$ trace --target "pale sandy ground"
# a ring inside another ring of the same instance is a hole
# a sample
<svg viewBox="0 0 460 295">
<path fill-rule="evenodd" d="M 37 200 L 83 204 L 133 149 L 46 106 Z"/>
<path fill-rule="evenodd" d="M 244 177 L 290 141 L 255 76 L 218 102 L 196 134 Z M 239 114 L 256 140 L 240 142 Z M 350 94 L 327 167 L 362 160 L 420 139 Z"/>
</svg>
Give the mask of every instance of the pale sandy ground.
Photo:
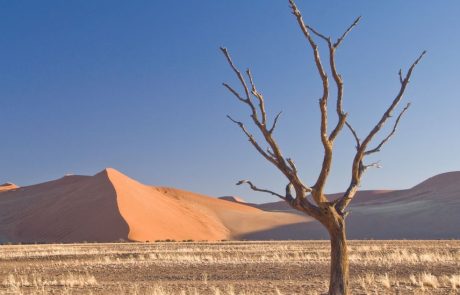
<svg viewBox="0 0 460 295">
<path fill-rule="evenodd" d="M 0 294 L 118 294 L 191 295 L 208 294 L 212 295 L 289 294 L 323 294 L 327 289 L 329 254 L 328 242 L 322 241 L 280 241 L 275 242 L 151 243 L 95 244 L 0 246 Z M 460 294 L 460 241 L 350 241 L 351 281 L 352 294 Z"/>
</svg>

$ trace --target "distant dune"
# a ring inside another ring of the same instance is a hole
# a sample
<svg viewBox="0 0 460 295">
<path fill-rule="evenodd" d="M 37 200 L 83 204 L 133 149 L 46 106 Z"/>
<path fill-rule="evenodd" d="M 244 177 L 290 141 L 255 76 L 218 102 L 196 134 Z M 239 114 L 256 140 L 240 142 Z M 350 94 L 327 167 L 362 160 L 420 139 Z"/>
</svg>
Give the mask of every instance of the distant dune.
<svg viewBox="0 0 460 295">
<path fill-rule="evenodd" d="M 349 209 L 350 213 L 347 219 L 347 229 L 348 237 L 352 239 L 460 239 L 460 172 L 449 172 L 432 177 L 410 189 L 393 191 L 389 190 L 371 190 L 358 192 Z M 329 237 L 318 222 L 312 222 L 306 225 L 287 225 L 277 230 L 281 232 L 285 230 L 295 231 L 295 229 L 306 228 L 309 238 L 320 239 Z M 298 213 L 282 201 L 262 204 L 250 204 L 258 208 L 269 211 Z M 271 231 L 250 234 L 248 238 L 262 238 L 273 233 L 272 229 Z M 331 200 L 340 196 L 342 194 L 333 194 L 328 196 Z"/>
<path fill-rule="evenodd" d="M 222 196 L 224 197 L 219 197 L 219 199 L 233 202 L 246 204 L 247 202 L 243 199 L 239 197 L 233 196 Z"/>
<path fill-rule="evenodd" d="M 148 241 L 171 239 L 177 240 L 268 239 L 315 239 L 328 238 L 326 231 L 315 221 L 293 210 L 283 202 L 260 204 L 250 204 L 237 197 L 215 198 L 177 189 L 144 185 L 113 169 L 106 169 L 93 176 L 66 176 L 60 179 L 40 184 L 20 188 L 10 183 L 0 186 L 0 242 L 71 242 L 94 241 L 103 242 L 123 240 Z M 397 191 L 360 191 L 350 209 L 351 213 L 348 218 L 348 237 L 358 239 L 438 239 L 460 238 L 460 172 L 450 172 L 433 177 L 410 189 Z M 329 195 L 331 199 L 341 194 Z"/>
</svg>

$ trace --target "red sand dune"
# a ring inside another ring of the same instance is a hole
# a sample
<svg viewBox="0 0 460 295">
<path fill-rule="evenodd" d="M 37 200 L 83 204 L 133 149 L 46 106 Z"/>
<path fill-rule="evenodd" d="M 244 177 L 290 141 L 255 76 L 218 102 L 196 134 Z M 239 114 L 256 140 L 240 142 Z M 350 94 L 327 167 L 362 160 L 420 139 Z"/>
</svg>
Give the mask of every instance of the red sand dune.
<svg viewBox="0 0 460 295">
<path fill-rule="evenodd" d="M 317 222 L 293 210 L 282 202 L 259 204 L 246 203 L 234 197 L 220 199 L 176 189 L 144 185 L 113 169 L 107 169 L 93 176 L 66 176 L 60 179 L 40 184 L 19 188 L 13 184 L 0 185 L 0 242 L 51 242 L 114 241 L 121 240 L 148 241 L 169 239 L 180 240 L 263 239 L 310 239 L 327 238 L 327 233 Z M 400 239 L 460 238 L 460 172 L 452 172 L 433 177 L 410 189 L 397 191 L 360 191 L 350 208 L 351 213 L 348 218 L 347 229 L 349 238 Z M 332 199 L 340 194 L 328 196 Z"/>
<path fill-rule="evenodd" d="M 137 241 L 173 239 L 178 240 L 210 240 L 235 239 L 252 232 L 263 231 L 286 224 L 305 222 L 308 218 L 289 213 L 266 212 L 259 209 L 185 191 L 169 188 L 146 186 L 113 169 L 107 169 L 93 176 L 67 176 L 57 180 L 13 190 L 2 192 L 0 196 L 0 241 L 25 242 L 65 242 L 133 240 Z"/>
</svg>

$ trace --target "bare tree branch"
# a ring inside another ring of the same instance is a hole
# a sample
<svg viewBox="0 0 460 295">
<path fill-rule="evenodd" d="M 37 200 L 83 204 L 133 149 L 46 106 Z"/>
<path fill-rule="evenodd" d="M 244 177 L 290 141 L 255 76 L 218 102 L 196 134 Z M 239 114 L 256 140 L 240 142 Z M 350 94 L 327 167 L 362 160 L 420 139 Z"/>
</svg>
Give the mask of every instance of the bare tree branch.
<svg viewBox="0 0 460 295">
<path fill-rule="evenodd" d="M 309 27 L 305 23 L 301 13 L 293 0 L 289 0 L 290 5 L 293 13 L 296 18 L 299 25 L 303 33 L 311 47 L 313 51 L 313 55 L 316 66 L 321 79 L 323 83 L 323 92 L 322 96 L 320 100 L 321 118 L 321 137 L 322 141 L 325 146 L 325 149 L 327 149 L 328 142 L 327 133 L 327 102 L 329 91 L 328 77 L 323 67 L 318 47 L 311 36 L 309 31 Z"/>
<path fill-rule="evenodd" d="M 234 89 L 226 86 L 238 99 L 248 105 L 251 109 L 252 114 L 251 117 L 254 123 L 259 129 L 270 148 L 265 152 L 252 135 L 248 131 L 245 127 L 242 122 L 237 121 L 229 117 L 230 120 L 239 125 L 255 148 L 268 160 L 276 166 L 286 177 L 290 182 L 299 186 L 305 191 L 310 192 L 312 189 L 304 184 L 299 177 L 288 165 L 277 143 L 273 137 L 272 134 L 280 114 L 275 117 L 274 123 L 271 129 L 269 131 L 264 121 L 261 122 L 258 117 L 256 108 L 250 98 L 242 99 Z M 249 69 L 247 72 L 251 87 L 251 92 L 259 101 L 259 106 L 263 121 L 266 117 L 265 106 L 263 97 L 257 90 L 251 73 Z M 221 48 L 222 51 L 231 67 L 239 79 L 244 89 L 248 89 L 241 73 L 234 64 L 227 49 Z M 303 194 L 299 195 L 299 197 L 303 197 Z"/>
<path fill-rule="evenodd" d="M 337 41 L 335 44 L 332 44 L 331 38 L 324 35 L 320 33 L 316 30 L 310 26 L 307 26 L 314 34 L 325 40 L 328 46 L 329 50 L 329 56 L 331 72 L 334 79 L 336 83 L 337 89 L 336 111 L 338 115 L 338 122 L 336 126 L 331 133 L 329 137 L 329 141 L 333 142 L 340 131 L 343 127 L 346 121 L 347 114 L 344 113 L 342 104 L 343 100 L 343 81 L 341 75 L 337 72 L 335 60 L 335 50 L 341 43 L 349 32 L 357 25 L 361 18 L 362 17 L 358 17 L 347 29 Z"/>
<path fill-rule="evenodd" d="M 267 147 L 266 151 L 268 151 L 266 152 L 274 158 L 276 158 L 276 155 L 271 151 L 270 147 Z"/>
<path fill-rule="evenodd" d="M 361 18 L 362 17 L 358 17 L 347 29 L 337 41 L 335 44 L 332 44 L 330 37 L 327 37 L 311 27 L 307 27 L 318 36 L 326 41 L 329 49 L 329 56 L 331 72 L 334 79 L 337 87 L 337 91 L 336 110 L 338 117 L 338 122 L 336 126 L 331 133 L 328 140 L 332 143 L 336 137 L 343 127 L 346 121 L 347 114 L 343 112 L 343 108 L 342 104 L 343 100 L 343 81 L 341 75 L 337 72 L 335 60 L 335 49 L 339 46 L 346 36 L 358 23 Z"/>
<path fill-rule="evenodd" d="M 255 139 L 253 135 L 250 133 L 242 122 L 234 120 L 231 116 L 227 115 L 227 118 L 233 122 L 238 125 L 243 132 L 248 138 L 248 139 L 251 143 L 261 155 L 276 166 L 278 166 L 278 163 L 276 159 L 270 155 L 266 153 Z"/>
<path fill-rule="evenodd" d="M 258 99 L 259 103 L 259 108 L 261 113 L 262 119 L 261 125 L 266 125 L 267 118 L 265 109 L 265 105 L 264 100 L 262 94 L 258 92 L 255 86 L 252 74 L 251 73 L 250 69 L 246 69 L 248 70 L 246 72 L 249 78 L 252 89 L 251 88 L 251 93 Z"/>
<path fill-rule="evenodd" d="M 359 17 L 353 22 L 336 42 L 335 44 L 332 44 L 331 38 L 326 36 L 310 26 L 305 24 L 301 14 L 293 0 L 289 0 L 293 12 L 304 34 L 313 50 L 315 62 L 320 76 L 323 82 L 323 95 L 319 102 L 321 113 L 321 139 L 324 149 L 324 155 L 322 168 L 319 176 L 313 188 L 315 189 L 313 196 L 316 202 L 323 203 L 327 201 L 323 194 L 323 190 L 332 164 L 332 157 L 333 143 L 345 124 L 347 115 L 343 110 L 343 81 L 341 75 L 337 72 L 335 60 L 335 50 L 341 43 L 347 35 L 358 23 L 361 17 Z M 322 65 L 317 45 L 311 36 L 310 31 L 317 36 L 326 41 L 329 49 L 329 61 L 332 75 L 337 86 L 337 91 L 336 110 L 338 117 L 338 121 L 336 125 L 329 136 L 327 130 L 328 118 L 327 103 L 329 91 L 329 87 L 328 78 Z"/>
<path fill-rule="evenodd" d="M 327 42 L 327 43 L 331 43 L 331 37 L 327 37 L 323 34 L 318 31 L 312 27 L 308 25 L 305 25 L 306 27 L 316 35 Z"/>
<path fill-rule="evenodd" d="M 346 125 L 351 132 L 356 142 L 356 149 L 359 150 L 360 146 L 360 140 L 356 132 L 348 121 L 344 123 L 346 124 Z"/>
<path fill-rule="evenodd" d="M 362 165 L 362 168 L 364 171 L 368 169 L 369 168 L 381 168 L 382 166 L 380 165 L 380 161 L 376 161 L 378 162 L 374 162 L 370 164 L 364 165 Z"/>
<path fill-rule="evenodd" d="M 223 47 L 220 47 L 221 50 L 225 56 L 229 64 L 237 76 L 243 86 L 246 95 L 246 99 L 249 100 L 250 100 L 250 93 L 245 80 L 243 76 L 239 70 L 237 69 L 232 60 L 229 54 L 227 49 Z"/>
<path fill-rule="evenodd" d="M 287 161 L 291 168 L 294 173 L 297 174 L 298 172 L 297 168 L 294 162 L 291 158 L 288 158 Z"/>
<path fill-rule="evenodd" d="M 336 111 L 338 116 L 338 121 L 336 126 L 332 132 L 330 136 L 330 140 L 333 141 L 341 130 L 346 122 L 347 114 L 343 110 L 343 80 L 341 76 L 338 72 L 336 68 L 335 57 L 335 51 L 351 30 L 360 22 L 361 16 L 360 16 L 353 22 L 336 42 L 333 46 L 329 38 L 328 42 L 330 57 L 330 66 L 333 77 L 336 83 L 337 89 Z"/>
<path fill-rule="evenodd" d="M 290 5 L 293 13 L 296 18 L 299 25 L 301 29 L 313 50 L 315 63 L 316 63 L 317 69 L 320 75 L 323 80 L 324 93 L 323 94 L 323 99 L 326 98 L 327 100 L 327 76 L 322 64 L 320 56 L 318 47 L 311 36 L 307 25 L 306 25 L 300 12 L 293 0 L 289 0 Z"/>
<path fill-rule="evenodd" d="M 376 147 L 370 150 L 365 151 L 364 155 L 369 155 L 373 153 L 379 152 L 382 147 L 395 133 L 400 120 L 403 115 L 408 109 L 410 107 L 410 103 L 408 103 L 405 108 L 401 111 L 396 120 L 392 130 Z"/>
<path fill-rule="evenodd" d="M 379 121 L 369 133 L 361 144 L 354 157 L 352 167 L 352 175 L 349 187 L 348 188 L 336 206 L 339 211 L 343 212 L 352 200 L 356 192 L 364 172 L 362 161 L 364 156 L 366 156 L 367 147 L 374 137 L 383 127 L 395 108 L 402 99 L 414 69 L 426 53 L 424 50 L 412 64 L 402 81 L 400 89 L 398 93 Z M 382 147 L 394 133 L 393 131 L 376 148 L 369 151 L 372 153 Z M 395 131 L 401 117 L 409 106 L 406 106 L 398 117 L 395 123 L 394 130 Z"/>
<path fill-rule="evenodd" d="M 224 83 L 224 86 L 228 89 L 241 101 L 247 104 L 250 108 L 252 113 L 252 117 L 255 122 L 258 122 L 258 117 L 256 109 L 252 101 L 251 102 L 250 92 L 243 76 L 241 73 L 234 64 L 229 53 L 227 49 L 223 47 L 220 47 L 220 49 L 223 53 L 228 63 L 236 75 L 242 86 L 244 90 L 246 96 L 245 100 L 232 88 L 227 85 L 229 84 Z"/>
<path fill-rule="evenodd" d="M 404 79 L 400 89 L 396 97 L 393 101 L 391 105 L 390 105 L 374 128 L 370 132 L 363 142 L 361 147 L 367 148 L 367 146 L 376 134 L 379 132 L 386 122 L 388 118 L 390 118 L 393 111 L 398 104 L 401 100 L 403 96 L 408 84 L 414 68 L 419 62 L 426 52 L 424 51 L 416 60 L 411 66 L 409 70 Z"/>
<path fill-rule="evenodd" d="M 426 50 L 424 51 L 423 51 L 413 64 L 411 66 L 409 69 L 403 82 L 409 83 L 410 79 L 411 76 L 414 69 L 421 60 L 423 57 L 427 52 Z"/>
<path fill-rule="evenodd" d="M 280 111 L 276 116 L 274 120 L 273 124 L 269 131 L 269 132 L 271 135 L 276 127 L 276 125 L 280 116 L 282 113 L 282 111 Z"/>
<path fill-rule="evenodd" d="M 343 80 L 341 76 L 338 72 L 336 68 L 335 57 L 335 47 L 331 47 L 330 41 L 329 44 L 330 66 L 332 74 L 337 87 L 336 111 L 338 117 L 338 121 L 335 128 L 334 128 L 329 137 L 329 141 L 333 142 L 339 133 L 342 129 L 346 121 L 347 114 L 343 110 Z"/>
<path fill-rule="evenodd" d="M 333 46 L 335 48 L 337 48 L 341 43 L 347 35 L 359 22 L 361 18 L 361 16 L 355 19 L 355 20 L 347 29 L 342 35 L 336 42 Z"/>
<path fill-rule="evenodd" d="M 292 11 L 302 31 L 313 51 L 313 55 L 317 69 L 323 85 L 323 93 L 319 103 L 321 114 L 321 124 L 320 133 L 325 155 L 324 156 L 322 168 L 319 176 L 314 186 L 313 198 L 318 205 L 326 203 L 327 199 L 323 193 L 324 185 L 328 176 L 332 158 L 332 145 L 329 140 L 327 128 L 328 117 L 327 110 L 327 103 L 329 92 L 329 84 L 327 75 L 322 64 L 317 44 L 314 41 L 310 33 L 308 26 L 306 25 L 300 12 L 293 0 L 289 0 Z"/>
<path fill-rule="evenodd" d="M 278 197 L 285 201 L 287 200 L 286 197 L 283 196 L 270 190 L 257 188 L 251 181 L 247 180 L 241 180 L 237 182 L 236 185 L 248 184 L 252 190 L 260 192 L 268 193 Z"/>
<path fill-rule="evenodd" d="M 329 58 L 331 71 L 334 79 L 336 83 L 338 92 L 337 97 L 337 104 L 336 109 L 339 119 L 339 120 L 336 126 L 329 137 L 329 141 L 333 142 L 336 137 L 342 128 L 346 120 L 346 114 L 344 114 L 342 106 L 343 96 L 343 82 L 341 77 L 338 73 L 336 69 L 335 58 L 335 51 L 336 47 L 332 43 L 331 38 L 326 36 L 315 29 L 309 25 L 305 25 L 309 30 L 322 39 L 326 41 L 329 49 Z M 350 31 L 352 26 L 355 26 L 359 20 L 358 18 L 355 22 L 347 31 Z M 342 37 L 345 37 L 345 32 L 344 34 Z"/>
<path fill-rule="evenodd" d="M 236 98 L 245 103 L 247 103 L 247 101 L 241 97 L 239 93 L 226 83 L 223 83 L 223 86 L 229 90 Z"/>
</svg>

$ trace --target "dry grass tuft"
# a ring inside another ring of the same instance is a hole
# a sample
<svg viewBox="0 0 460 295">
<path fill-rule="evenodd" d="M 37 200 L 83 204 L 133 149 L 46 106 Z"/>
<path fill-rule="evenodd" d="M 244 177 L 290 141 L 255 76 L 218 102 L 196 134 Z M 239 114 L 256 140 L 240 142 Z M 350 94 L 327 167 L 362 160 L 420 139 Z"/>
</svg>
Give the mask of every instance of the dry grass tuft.
<svg viewBox="0 0 460 295">
<path fill-rule="evenodd" d="M 449 282 L 452 288 L 452 289 L 456 290 L 456 289 L 460 288 L 460 275 L 451 275 L 448 279 Z"/>
<path fill-rule="evenodd" d="M 438 288 L 439 286 L 438 278 L 430 273 L 422 273 L 420 277 L 420 280 L 424 287 L 425 286 L 433 288 Z"/>
<path fill-rule="evenodd" d="M 381 283 L 384 287 L 389 289 L 390 287 L 391 289 L 391 284 L 389 276 L 386 272 L 384 275 L 381 275 L 379 276 L 377 281 Z"/>
</svg>

